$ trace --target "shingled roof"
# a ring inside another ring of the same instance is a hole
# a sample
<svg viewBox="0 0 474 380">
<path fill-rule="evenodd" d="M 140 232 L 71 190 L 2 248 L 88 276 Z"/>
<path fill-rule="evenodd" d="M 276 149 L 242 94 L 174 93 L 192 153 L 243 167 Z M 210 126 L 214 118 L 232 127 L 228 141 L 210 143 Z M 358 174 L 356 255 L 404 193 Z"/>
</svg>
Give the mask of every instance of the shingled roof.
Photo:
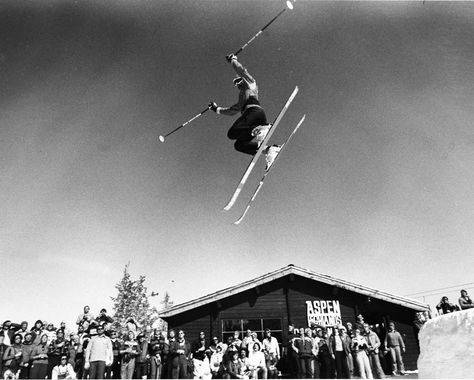
<svg viewBox="0 0 474 380">
<path fill-rule="evenodd" d="M 176 305 L 160 312 L 160 317 L 163 318 L 171 317 L 182 313 L 228 297 L 248 290 L 289 275 L 296 275 L 326 284 L 368 296 L 412 309 L 416 311 L 422 311 L 429 310 L 429 306 L 416 300 L 383 292 L 379 290 L 371 288 L 339 279 L 290 264 L 289 265 L 274 271 L 231 287 L 226 288 L 205 296 L 186 302 Z"/>
</svg>

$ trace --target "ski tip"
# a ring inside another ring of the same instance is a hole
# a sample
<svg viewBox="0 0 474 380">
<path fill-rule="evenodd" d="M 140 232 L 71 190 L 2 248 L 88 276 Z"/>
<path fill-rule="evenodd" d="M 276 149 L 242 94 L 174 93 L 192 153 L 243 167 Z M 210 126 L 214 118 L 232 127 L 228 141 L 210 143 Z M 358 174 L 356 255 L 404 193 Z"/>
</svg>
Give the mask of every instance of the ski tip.
<svg viewBox="0 0 474 380">
<path fill-rule="evenodd" d="M 285 2 L 287 3 L 286 4 L 288 8 L 288 9 L 293 10 L 294 7 L 292 2 L 289 0 Z"/>
<path fill-rule="evenodd" d="M 159 137 L 159 141 L 162 142 L 166 141 L 165 140 L 164 136 L 160 135 Z"/>
<path fill-rule="evenodd" d="M 248 209 L 246 209 L 240 218 L 234 222 L 232 223 L 235 225 L 239 225 L 242 221 L 244 219 L 245 215 L 246 214 Z"/>
</svg>

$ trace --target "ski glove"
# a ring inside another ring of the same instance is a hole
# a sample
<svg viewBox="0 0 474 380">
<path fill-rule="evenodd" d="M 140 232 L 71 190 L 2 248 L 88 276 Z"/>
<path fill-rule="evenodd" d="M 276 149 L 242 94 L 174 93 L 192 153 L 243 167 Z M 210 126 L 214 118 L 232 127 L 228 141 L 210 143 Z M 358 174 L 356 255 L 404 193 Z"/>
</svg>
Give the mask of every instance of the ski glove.
<svg viewBox="0 0 474 380">
<path fill-rule="evenodd" d="M 217 104 L 214 102 L 210 102 L 208 107 L 210 107 L 208 108 L 214 112 L 217 112 L 217 108 L 218 108 Z"/>
<path fill-rule="evenodd" d="M 226 56 L 226 60 L 227 59 L 229 63 L 232 62 L 233 59 L 237 60 L 237 56 L 233 54 L 230 54 Z"/>
</svg>

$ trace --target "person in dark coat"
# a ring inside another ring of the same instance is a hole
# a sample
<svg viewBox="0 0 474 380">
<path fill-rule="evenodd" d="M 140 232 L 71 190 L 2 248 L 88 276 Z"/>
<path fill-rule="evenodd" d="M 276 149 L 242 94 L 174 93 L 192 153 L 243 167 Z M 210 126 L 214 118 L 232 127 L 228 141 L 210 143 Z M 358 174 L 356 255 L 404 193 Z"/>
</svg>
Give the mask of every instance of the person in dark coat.
<svg viewBox="0 0 474 380">
<path fill-rule="evenodd" d="M 191 346 L 189 342 L 185 339 L 185 334 L 183 330 L 179 330 L 178 334 L 178 338 L 170 344 L 171 366 L 171 379 L 183 379 L 188 377 L 188 359 L 191 352 Z"/>
</svg>

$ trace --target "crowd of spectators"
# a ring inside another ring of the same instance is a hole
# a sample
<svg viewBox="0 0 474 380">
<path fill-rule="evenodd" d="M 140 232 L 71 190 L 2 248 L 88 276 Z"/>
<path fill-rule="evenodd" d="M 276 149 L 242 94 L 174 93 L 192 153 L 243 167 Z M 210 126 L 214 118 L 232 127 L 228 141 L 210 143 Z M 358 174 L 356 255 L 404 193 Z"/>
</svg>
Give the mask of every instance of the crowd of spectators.
<svg viewBox="0 0 474 380">
<path fill-rule="evenodd" d="M 388 355 L 391 365 L 390 374 L 396 376 L 405 374 L 403 359 L 406 344 L 392 321 L 386 328 L 382 325 L 372 326 L 365 322 L 363 315 L 358 315 L 356 323 L 330 327 L 320 326 L 301 327 L 289 326 L 287 340 L 280 343 L 268 328 L 261 336 L 248 329 L 243 337 L 238 330 L 223 343 L 215 336 L 209 339 L 202 330 L 196 339 L 189 339 L 183 331 L 162 331 L 149 327 L 141 328 L 131 318 L 118 330 L 113 327 L 113 320 L 103 308 L 96 317 L 86 305 L 71 331 L 63 321 L 58 327 L 39 319 L 30 329 L 26 321 L 19 324 L 6 320 L 0 332 L 0 376 L 5 378 L 36 379 L 87 379 L 104 378 L 125 379 L 196 378 L 200 379 L 223 378 L 255 379 L 260 378 L 276 378 L 282 375 L 282 370 L 292 378 L 385 378 L 385 372 L 380 360 Z M 466 291 L 462 289 L 458 307 L 449 302 L 447 297 L 442 298 L 436 309 L 443 314 L 474 307 L 473 303 Z M 420 331 L 423 325 L 430 317 L 429 313 L 418 313 L 414 325 L 416 332 Z"/>
<path fill-rule="evenodd" d="M 296 328 L 290 324 L 288 338 L 285 342 L 279 342 L 267 328 L 261 336 L 249 329 L 242 335 L 238 330 L 224 342 L 215 336 L 209 339 L 203 330 L 195 340 L 187 338 L 184 331 L 164 331 L 138 326 L 132 318 L 118 330 L 113 327 L 113 320 L 103 308 L 96 317 L 86 305 L 72 330 L 63 321 L 57 328 L 51 323 L 39 320 L 30 329 L 26 321 L 16 324 L 8 320 L 3 323 L 0 335 L 0 372 L 3 378 L 38 379 L 91 379 L 102 378 L 125 379 L 196 378 L 200 379 L 229 378 L 249 379 L 281 377 L 282 368 L 292 378 L 350 378 L 357 375 L 363 378 L 385 378 L 380 361 L 380 356 L 389 354 L 393 359 L 393 374 L 404 374 L 402 354 L 405 348 L 401 335 L 396 331 L 393 323 L 388 324 L 388 330 L 382 334 L 378 326 L 369 326 L 360 314 L 354 326 L 350 323 L 334 327 L 315 326 Z"/>
<path fill-rule="evenodd" d="M 290 340 L 288 346 L 290 373 L 292 377 L 305 378 L 350 378 L 354 377 L 367 378 L 386 378 L 385 373 L 380 360 L 389 354 L 391 366 L 391 374 L 395 376 L 405 375 L 402 353 L 405 352 L 405 345 L 401 334 L 396 330 L 394 322 L 389 322 L 387 332 L 382 325 L 370 325 L 364 321 L 364 317 L 360 313 L 355 324 L 348 322 L 345 326 L 305 328 L 294 329 L 290 326 Z"/>
</svg>

